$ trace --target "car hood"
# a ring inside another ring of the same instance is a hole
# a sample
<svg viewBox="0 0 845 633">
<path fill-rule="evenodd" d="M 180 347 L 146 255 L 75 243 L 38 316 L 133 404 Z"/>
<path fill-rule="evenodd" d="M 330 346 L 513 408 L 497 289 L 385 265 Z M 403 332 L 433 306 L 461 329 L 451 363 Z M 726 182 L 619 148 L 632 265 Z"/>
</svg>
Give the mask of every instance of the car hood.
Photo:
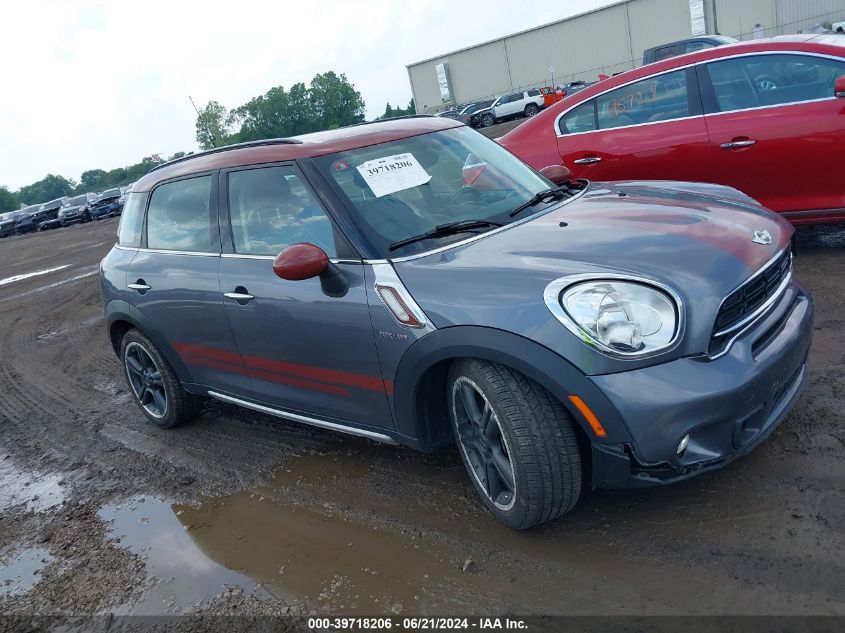
<svg viewBox="0 0 845 633">
<path fill-rule="evenodd" d="M 579 195 L 534 218 L 437 253 L 394 262 L 397 273 L 436 327 L 478 325 L 503 329 L 531 338 L 562 352 L 560 344 L 576 342 L 579 355 L 587 347 L 553 318 L 543 301 L 543 290 L 552 280 L 571 275 L 615 273 L 653 280 L 673 289 L 684 303 L 685 333 L 682 343 L 669 354 L 679 356 L 706 352 L 719 304 L 729 293 L 788 246 L 793 230 L 789 223 L 735 189 L 715 185 L 658 181 L 640 182 L 593 183 Z M 592 354 L 579 360 L 587 365 L 586 373 L 618 371 L 618 361 Z M 772 244 L 752 243 L 755 231 L 768 231 Z M 670 359 L 662 356 L 641 363 L 650 364 Z M 624 361 L 629 369 L 637 362 Z"/>
</svg>

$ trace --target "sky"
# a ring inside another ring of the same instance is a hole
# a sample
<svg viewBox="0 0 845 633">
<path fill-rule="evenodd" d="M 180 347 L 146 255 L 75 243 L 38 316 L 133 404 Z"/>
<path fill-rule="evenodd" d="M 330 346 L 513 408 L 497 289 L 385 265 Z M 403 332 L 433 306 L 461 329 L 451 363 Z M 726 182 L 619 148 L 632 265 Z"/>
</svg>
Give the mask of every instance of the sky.
<svg viewBox="0 0 845 633">
<path fill-rule="evenodd" d="M 612 0 L 486 0 L 482 3 L 447 0 L 336 0 L 216 1 L 51 1 L 3 2 L 0 21 L 4 26 L 0 49 L 0 184 L 14 191 L 51 173 L 78 180 L 84 169 L 110 169 L 136 163 L 145 156 L 196 150 L 195 113 L 189 95 L 200 107 L 213 99 L 232 109 L 278 85 L 307 84 L 315 74 L 331 70 L 345 74 L 365 99 L 368 119 L 383 113 L 386 102 L 404 107 L 412 96 L 405 65 L 612 3 Z"/>
</svg>

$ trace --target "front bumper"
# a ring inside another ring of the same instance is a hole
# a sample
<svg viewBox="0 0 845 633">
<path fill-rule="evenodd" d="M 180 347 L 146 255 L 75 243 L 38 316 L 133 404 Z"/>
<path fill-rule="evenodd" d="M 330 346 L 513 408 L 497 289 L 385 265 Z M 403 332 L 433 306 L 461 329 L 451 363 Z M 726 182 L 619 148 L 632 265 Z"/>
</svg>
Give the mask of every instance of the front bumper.
<svg viewBox="0 0 845 633">
<path fill-rule="evenodd" d="M 594 487 L 611 488 L 636 487 L 673 482 L 722 466 L 754 449 L 785 419 L 798 397 L 807 374 L 806 361 L 812 335 L 813 301 L 794 281 L 772 311 L 736 340 L 727 354 L 715 360 L 704 357 L 690 357 L 629 372 L 591 377 L 594 383 L 614 405 L 628 428 L 632 441 L 624 444 L 592 443 L 592 479 Z M 676 451 L 683 437 L 689 434 L 688 447 L 679 456 Z"/>
</svg>

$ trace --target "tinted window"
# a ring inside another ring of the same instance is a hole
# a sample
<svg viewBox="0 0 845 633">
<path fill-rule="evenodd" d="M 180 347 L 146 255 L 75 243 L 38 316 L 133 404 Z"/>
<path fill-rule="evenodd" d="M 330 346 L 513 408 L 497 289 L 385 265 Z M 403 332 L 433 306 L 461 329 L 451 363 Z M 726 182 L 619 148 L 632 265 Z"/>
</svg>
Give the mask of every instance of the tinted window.
<svg viewBox="0 0 845 633">
<path fill-rule="evenodd" d="M 698 40 L 685 43 L 684 47 L 686 53 L 688 53 L 705 49 L 714 47 L 716 45 L 707 41 Z"/>
<path fill-rule="evenodd" d="M 837 77 L 845 74 L 845 62 L 831 59 L 804 55 L 784 54 L 773 54 L 741 57 L 706 64 L 713 87 L 718 111 L 727 111 L 805 101 L 833 97 L 834 84 Z"/>
<path fill-rule="evenodd" d="M 684 69 L 660 75 L 639 81 L 607 93 L 597 98 L 599 128 L 606 129 L 637 124 L 675 119 L 689 115 L 687 96 L 686 75 Z"/>
<path fill-rule="evenodd" d="M 128 195 L 121 217 L 118 229 L 118 243 L 123 246 L 134 247 L 139 247 L 141 243 L 141 237 L 144 213 L 144 208 L 147 196 L 143 193 L 136 193 Z"/>
<path fill-rule="evenodd" d="M 655 62 L 670 58 L 677 55 L 681 53 L 680 47 L 677 45 L 671 45 L 669 46 L 663 47 L 655 50 L 654 55 L 653 61 Z"/>
<path fill-rule="evenodd" d="M 595 109 L 595 100 L 589 100 L 570 111 L 560 119 L 560 132 L 563 134 L 569 134 L 596 130 Z"/>
<path fill-rule="evenodd" d="M 228 178 L 230 216 L 235 249 L 238 253 L 261 255 L 275 255 L 288 246 L 302 242 L 308 242 L 319 246 L 331 257 L 337 256 L 331 221 L 314 196 L 299 178 L 292 167 L 283 166 L 247 170 L 230 173 Z"/>
<path fill-rule="evenodd" d="M 528 91 L 528 96 L 533 97 L 541 95 L 541 91 L 537 89 L 532 90 Z"/>
<path fill-rule="evenodd" d="M 523 94 L 524 93 L 520 92 L 519 93 L 515 93 L 510 95 L 503 100 L 504 103 L 509 103 L 518 101 L 523 99 Z"/>
<path fill-rule="evenodd" d="M 116 188 L 114 189 L 110 189 L 105 191 L 100 194 L 100 199 L 105 199 L 111 197 L 120 197 L 120 189 Z"/>
<path fill-rule="evenodd" d="M 219 252 L 218 246 L 212 247 L 212 225 L 210 220 L 209 205 L 212 179 L 210 175 L 168 183 L 157 187 L 153 192 L 148 211 L 147 230 L 147 244 L 149 248 L 201 252 Z"/>
</svg>

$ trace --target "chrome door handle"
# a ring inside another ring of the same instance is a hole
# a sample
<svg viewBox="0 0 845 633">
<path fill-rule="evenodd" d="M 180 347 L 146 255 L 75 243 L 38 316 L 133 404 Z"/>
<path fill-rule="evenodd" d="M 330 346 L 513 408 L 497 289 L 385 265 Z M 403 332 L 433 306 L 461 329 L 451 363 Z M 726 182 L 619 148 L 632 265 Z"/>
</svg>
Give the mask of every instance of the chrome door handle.
<svg viewBox="0 0 845 633">
<path fill-rule="evenodd" d="M 587 157 L 575 160 L 573 162 L 580 165 L 585 164 L 592 164 L 596 163 L 601 162 L 602 158 L 593 156 L 589 156 Z"/>
<path fill-rule="evenodd" d="M 249 301 L 254 299 L 254 295 L 249 294 L 245 293 L 235 292 L 224 293 L 225 297 L 238 301 Z"/>
<path fill-rule="evenodd" d="M 129 289 L 138 291 L 143 292 L 150 290 L 151 288 L 150 286 L 143 283 L 131 283 L 127 285 Z"/>
<path fill-rule="evenodd" d="M 755 141 L 757 140 L 749 139 L 748 140 L 734 141 L 723 143 L 719 146 L 724 149 L 729 149 L 745 147 L 753 145 L 757 142 Z"/>
</svg>

